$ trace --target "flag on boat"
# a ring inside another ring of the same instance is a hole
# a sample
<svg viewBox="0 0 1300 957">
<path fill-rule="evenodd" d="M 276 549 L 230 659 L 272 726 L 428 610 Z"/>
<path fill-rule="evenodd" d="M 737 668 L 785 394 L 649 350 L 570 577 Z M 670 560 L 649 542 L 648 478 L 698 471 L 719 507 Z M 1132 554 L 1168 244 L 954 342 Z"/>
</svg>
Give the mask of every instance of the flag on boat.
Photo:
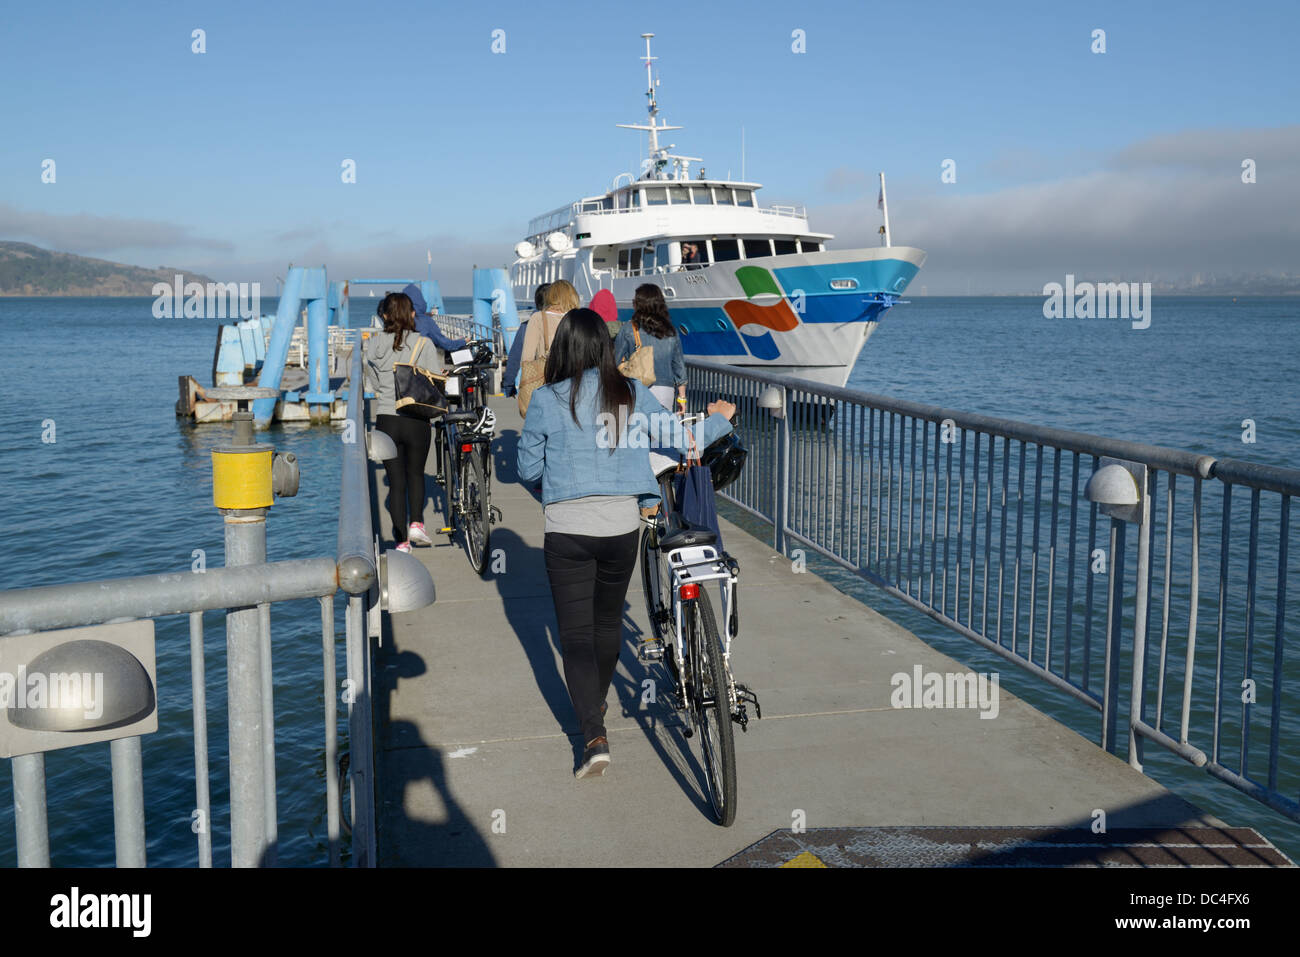
<svg viewBox="0 0 1300 957">
<path fill-rule="evenodd" d="M 883 185 L 882 185 L 878 194 L 878 200 L 877 204 L 877 208 L 883 211 Z"/>
</svg>

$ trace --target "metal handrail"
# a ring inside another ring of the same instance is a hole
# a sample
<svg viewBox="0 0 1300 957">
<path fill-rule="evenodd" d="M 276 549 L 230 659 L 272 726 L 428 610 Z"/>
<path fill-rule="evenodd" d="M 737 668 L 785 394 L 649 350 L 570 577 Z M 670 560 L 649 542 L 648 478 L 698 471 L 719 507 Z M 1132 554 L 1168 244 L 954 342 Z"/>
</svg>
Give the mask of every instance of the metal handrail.
<svg viewBox="0 0 1300 957">
<path fill-rule="evenodd" d="M 1287 817 L 1300 821 L 1300 761 L 1282 751 L 1284 699 L 1283 651 L 1288 614 L 1287 589 L 1291 498 L 1300 494 L 1300 470 L 1275 467 L 940 407 L 705 360 L 687 359 L 689 386 L 699 401 L 722 395 L 736 402 L 746 430 L 752 463 L 721 496 L 772 527 L 774 548 L 786 554 L 805 548 L 824 557 L 1101 714 L 1100 744 L 1116 753 L 1121 725 L 1128 727 L 1128 762 L 1141 771 L 1143 743 L 1150 740 Z M 1104 484 L 1088 489 L 1107 458 L 1131 474 L 1136 507 L 1108 499 Z M 1213 547 L 1218 595 L 1201 594 L 1201 552 Z M 1210 631 L 1214 656 L 1212 675 L 1198 674 L 1197 645 Z M 1128 543 L 1130 526 L 1136 526 L 1136 561 Z M 1244 516 L 1248 534 L 1232 533 Z"/>
<path fill-rule="evenodd" d="M 260 565 L 208 569 L 203 573 L 181 572 L 35 587 L 0 592 L 0 636 L 92 625 L 116 620 L 151 618 L 333 595 L 338 587 L 338 568 L 332 558 L 278 561 Z"/>
<path fill-rule="evenodd" d="M 339 503 L 339 518 L 337 534 L 337 557 L 340 587 L 351 595 L 360 595 L 368 591 L 376 581 L 375 550 L 369 496 L 364 413 L 364 381 L 361 348 L 354 346 L 350 364 L 346 418 L 344 424 Z"/>
<path fill-rule="evenodd" d="M 238 663 L 228 650 L 227 685 L 233 722 L 262 727 L 259 733 L 230 735 L 231 852 L 234 865 L 274 864 L 277 830 L 273 683 L 270 679 L 271 650 L 270 609 L 275 602 L 313 598 L 320 599 L 325 737 L 326 824 L 330 865 L 341 862 L 341 803 L 339 795 L 335 653 L 334 593 L 341 587 L 349 594 L 345 622 L 352 802 L 352 853 L 355 866 L 375 866 L 374 791 L 370 651 L 366 620 L 378 579 L 365 440 L 365 411 L 360 348 L 353 348 L 340 487 L 337 556 L 266 563 L 262 561 L 217 568 L 0 591 L 0 637 L 134 619 L 189 615 L 198 862 L 201 867 L 212 866 L 212 822 L 208 782 L 206 684 L 203 611 L 227 609 L 227 639 L 235 634 L 233 620 L 249 609 L 253 617 L 252 646 L 243 648 Z M 126 823 L 115 831 L 119 865 L 143 866 L 146 861 L 139 735 L 112 741 L 115 817 Z M 49 866 L 49 848 L 43 753 L 13 757 L 14 807 L 19 866 Z"/>
<path fill-rule="evenodd" d="M 688 365 L 707 371 L 722 373 L 749 381 L 773 385 L 833 400 L 858 403 L 882 411 L 916 418 L 939 424 L 949 420 L 957 429 L 996 433 L 1018 441 L 1057 446 L 1067 450 L 1120 458 L 1143 459 L 1158 467 L 1204 478 L 1209 476 L 1216 461 L 1214 457 L 1161 446 L 1150 445 L 953 409 L 846 388 L 836 387 L 781 374 L 761 372 L 706 360 L 688 359 Z"/>
</svg>

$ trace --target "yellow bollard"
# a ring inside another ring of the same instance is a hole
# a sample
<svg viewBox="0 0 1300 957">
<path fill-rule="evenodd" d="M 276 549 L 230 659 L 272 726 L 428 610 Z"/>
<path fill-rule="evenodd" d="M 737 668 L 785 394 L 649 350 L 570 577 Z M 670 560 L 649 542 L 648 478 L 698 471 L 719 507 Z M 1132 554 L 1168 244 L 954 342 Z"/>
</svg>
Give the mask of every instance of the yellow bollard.
<svg viewBox="0 0 1300 957">
<path fill-rule="evenodd" d="M 274 501 L 272 486 L 272 471 L 273 447 L 265 445 L 217 448 L 212 449 L 213 485 L 213 504 L 220 509 L 253 509 L 270 507 Z"/>
</svg>

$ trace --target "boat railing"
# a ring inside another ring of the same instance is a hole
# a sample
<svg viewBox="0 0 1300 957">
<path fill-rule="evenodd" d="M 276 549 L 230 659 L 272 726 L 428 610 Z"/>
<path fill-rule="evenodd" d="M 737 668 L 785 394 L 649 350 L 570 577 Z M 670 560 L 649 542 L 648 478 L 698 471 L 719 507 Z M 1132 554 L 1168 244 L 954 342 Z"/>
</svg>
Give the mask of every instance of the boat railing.
<svg viewBox="0 0 1300 957">
<path fill-rule="evenodd" d="M 498 355 L 503 355 L 503 333 L 496 315 L 491 326 L 475 321 L 472 315 L 447 314 L 449 315 L 435 315 L 434 318 L 443 334 L 451 338 L 486 340 L 493 343 L 494 352 Z"/>
<path fill-rule="evenodd" d="M 1284 636 L 1296 630 L 1300 604 L 1289 566 L 1292 498 L 1300 494 L 1300 470 L 1273 467 L 963 412 L 699 360 L 688 360 L 689 386 L 698 402 L 722 396 L 737 403 L 750 463 L 721 497 L 772 528 L 774 546 L 798 561 L 815 552 L 1099 714 L 1099 743 L 1114 754 L 1125 731 L 1129 764 L 1143 769 L 1143 743 L 1152 742 L 1293 820 L 1300 820 L 1300 753 L 1281 749 L 1286 734 L 1295 734 L 1297 697 L 1283 682 Z"/>
<path fill-rule="evenodd" d="M 370 867 L 376 864 L 375 791 L 371 712 L 371 639 L 376 637 L 381 593 L 385 610 L 417 607 L 432 599 L 432 582 L 416 558 L 398 553 L 377 554 L 373 526 L 360 349 L 352 350 L 347 415 L 340 434 L 343 446 L 335 554 L 313 558 L 266 562 L 265 508 L 228 510 L 226 514 L 226 568 L 206 568 L 200 554 L 186 571 L 0 591 L 0 648 L 10 650 L 25 635 L 111 623 L 188 616 L 195 792 L 191 823 L 198 867 L 213 866 L 213 832 L 229 832 L 232 866 L 275 865 L 278 845 L 275 706 L 272 660 L 271 609 L 275 603 L 311 599 L 319 601 L 324 736 L 323 793 L 318 799 L 304 795 L 319 785 L 320 776 L 290 783 L 295 801 L 324 800 L 325 860 L 336 867 L 349 847 L 353 866 Z M 110 740 L 116 864 L 122 867 L 146 865 L 141 733 Z M 68 746 L 66 738 L 11 758 L 18 866 L 50 866 L 50 853 L 44 751 Z M 226 694 L 229 729 L 229 808 L 213 808 L 210 800 L 207 695 L 212 691 Z M 225 612 L 224 687 L 211 688 L 205 658 L 205 614 Z M 350 817 L 343 816 L 337 706 L 341 695 L 347 706 Z M 337 682 L 335 594 L 344 592 L 345 683 Z M 103 713 L 110 714 L 112 690 L 105 681 Z M 173 695 L 174 689 L 153 689 L 151 701 Z M 276 494 L 294 494 L 277 483 Z M 351 834 L 346 848 L 341 831 Z"/>
<path fill-rule="evenodd" d="M 766 207 L 725 204 L 692 204 L 688 203 L 651 205 L 609 209 L 580 209 L 581 204 L 575 203 L 572 210 L 574 216 L 595 216 L 647 212 L 656 212 L 687 208 L 729 211 L 740 210 L 749 210 L 768 215 L 806 219 L 806 206 L 775 205 Z M 555 229 L 563 228 L 568 223 L 563 223 Z M 530 224 L 530 235 L 538 231 L 532 229 Z"/>
</svg>

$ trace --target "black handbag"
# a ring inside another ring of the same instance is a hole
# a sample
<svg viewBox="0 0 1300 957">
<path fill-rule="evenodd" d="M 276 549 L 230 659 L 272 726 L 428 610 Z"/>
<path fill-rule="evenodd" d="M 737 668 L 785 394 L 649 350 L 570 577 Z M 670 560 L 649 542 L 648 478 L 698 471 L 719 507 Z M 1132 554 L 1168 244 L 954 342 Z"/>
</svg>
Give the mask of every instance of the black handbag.
<svg viewBox="0 0 1300 957">
<path fill-rule="evenodd" d="M 446 376 L 430 372 L 416 364 L 419 352 L 426 340 L 424 336 L 413 333 L 417 340 L 409 362 L 401 363 L 395 361 L 393 368 L 396 410 L 399 414 L 429 420 L 443 415 L 448 411 L 449 403 L 446 388 Z"/>
</svg>

